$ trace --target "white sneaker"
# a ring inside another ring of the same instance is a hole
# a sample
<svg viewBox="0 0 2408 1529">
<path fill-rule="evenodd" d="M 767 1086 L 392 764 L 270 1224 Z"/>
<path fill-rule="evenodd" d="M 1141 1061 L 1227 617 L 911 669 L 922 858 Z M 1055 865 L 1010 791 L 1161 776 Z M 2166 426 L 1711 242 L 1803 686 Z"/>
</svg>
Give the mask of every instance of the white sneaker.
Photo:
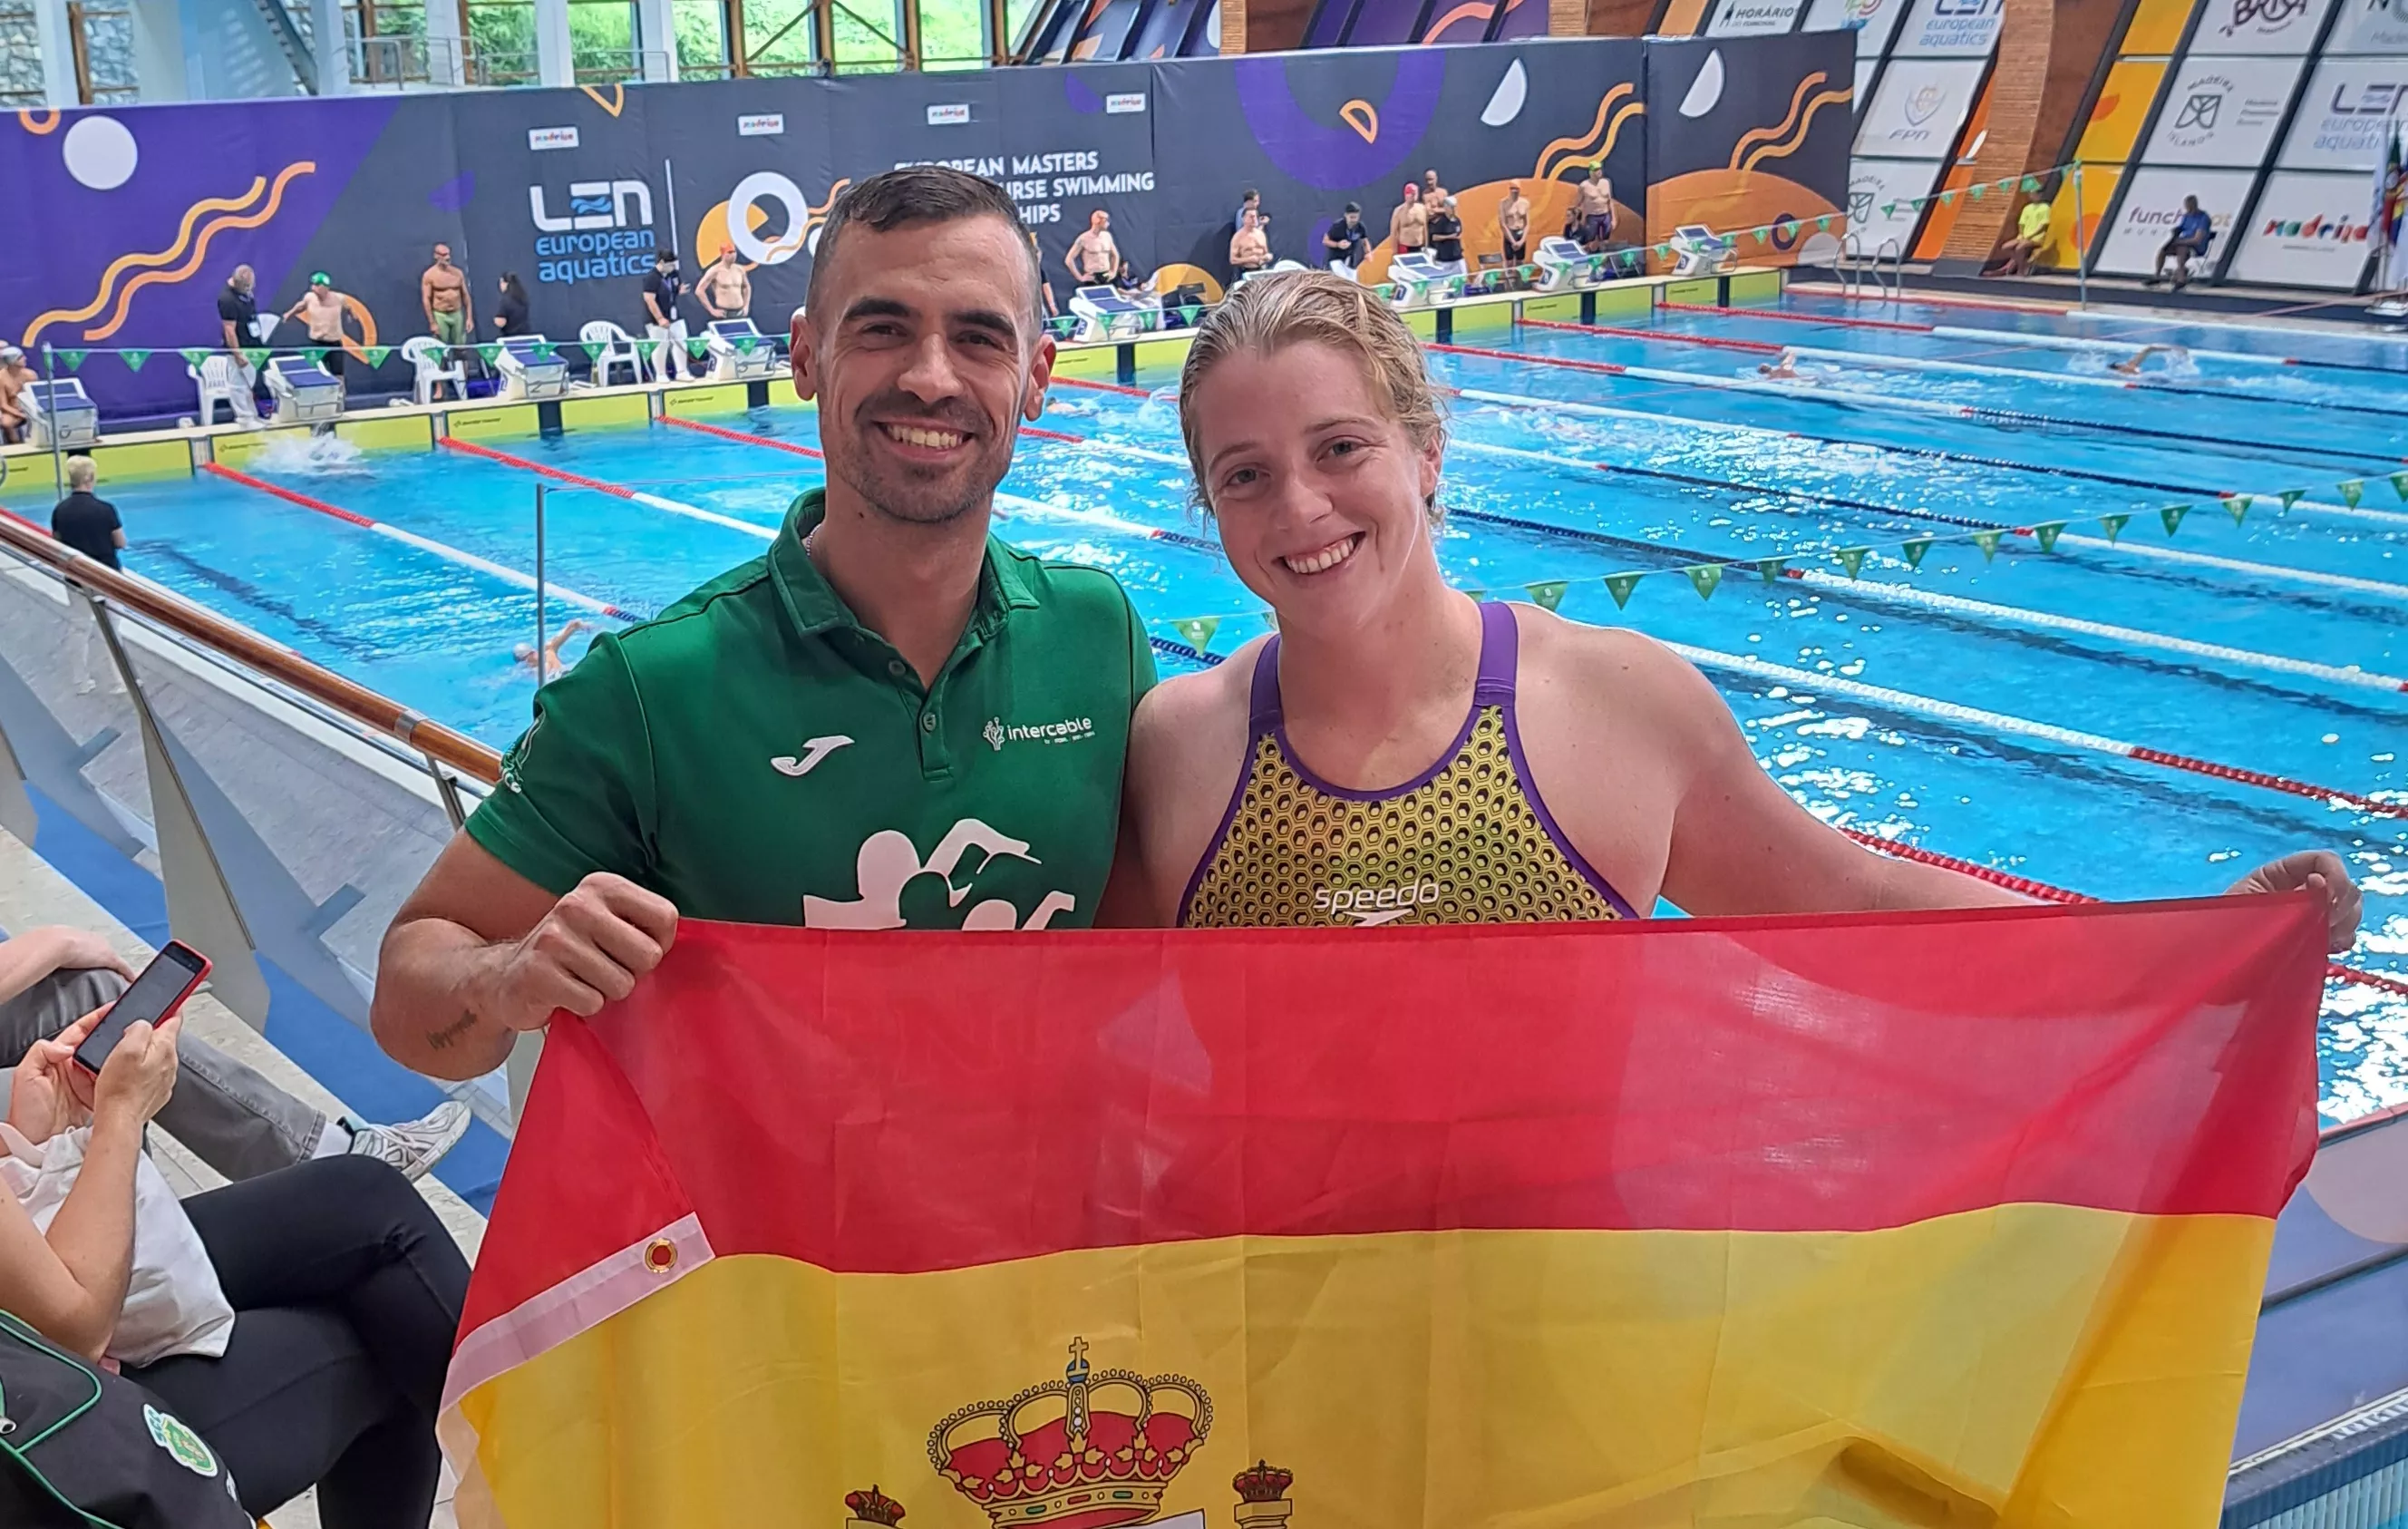
<svg viewBox="0 0 2408 1529">
<path fill-rule="evenodd" d="M 394 1124 L 355 1126 L 350 1152 L 371 1156 L 400 1169 L 410 1181 L 420 1178 L 465 1135 L 472 1117 L 466 1104 L 454 1100 L 443 1103 L 420 1119 Z"/>
</svg>

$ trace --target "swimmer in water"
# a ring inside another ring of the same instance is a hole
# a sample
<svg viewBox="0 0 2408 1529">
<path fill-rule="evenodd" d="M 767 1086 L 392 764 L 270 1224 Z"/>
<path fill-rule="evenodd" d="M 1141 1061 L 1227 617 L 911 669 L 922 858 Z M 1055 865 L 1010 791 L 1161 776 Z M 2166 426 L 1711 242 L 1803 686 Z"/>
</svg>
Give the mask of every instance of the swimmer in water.
<svg viewBox="0 0 2408 1529">
<path fill-rule="evenodd" d="M 2149 344 L 2125 360 L 2112 364 L 2109 369 L 2124 375 L 2137 375 L 2141 373 L 2144 364 L 2152 354 L 2163 353 L 2169 357 L 2168 369 L 2172 370 L 2186 364 L 2190 355 L 2186 346 L 2175 344 Z"/>
<path fill-rule="evenodd" d="M 1795 347 L 1784 347 L 1772 362 L 1760 364 L 1757 368 L 1759 375 L 1769 380 L 1781 381 L 1811 381 L 1797 368 L 1798 353 Z"/>
<path fill-rule="evenodd" d="M 591 629 L 590 624 L 580 619 L 571 619 L 545 642 L 543 657 L 543 676 L 547 681 L 565 673 L 567 666 L 561 656 L 562 646 L 575 634 Z M 536 661 L 536 650 L 533 644 L 522 642 L 514 646 L 514 657 L 521 668 L 534 668 Z"/>
</svg>

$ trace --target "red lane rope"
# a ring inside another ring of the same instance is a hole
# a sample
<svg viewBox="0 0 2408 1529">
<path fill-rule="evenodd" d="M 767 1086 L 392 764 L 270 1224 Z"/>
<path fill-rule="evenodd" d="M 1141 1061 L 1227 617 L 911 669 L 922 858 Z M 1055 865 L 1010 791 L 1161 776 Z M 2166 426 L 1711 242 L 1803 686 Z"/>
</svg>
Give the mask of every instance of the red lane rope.
<svg viewBox="0 0 2408 1529">
<path fill-rule="evenodd" d="M 1822 316 L 1779 310 L 1745 308 L 1728 308 L 1713 305 L 1663 302 L 1658 307 L 1674 310 L 1833 325 L 1921 333 L 1930 333 L 1936 326 L 1920 324 L 1835 316 Z M 1550 325 L 1558 327 L 1581 327 L 1568 325 Z"/>
<path fill-rule="evenodd" d="M 1068 386 L 1143 397 L 1151 397 L 1149 390 L 1133 386 L 1067 376 L 1055 373 L 1051 380 L 1053 383 Z"/>
<path fill-rule="evenodd" d="M 365 527 L 374 527 L 378 524 L 370 518 L 211 461 L 202 466 L 204 470 L 302 507 Z"/>
<path fill-rule="evenodd" d="M 1669 340 L 1702 346 L 1756 353 L 1776 353 L 1784 348 L 1772 342 L 1696 335 L 1679 331 L 1638 329 L 1529 319 L 1518 321 L 1524 326 L 1656 341 Z"/>
<path fill-rule="evenodd" d="M 770 447 L 816 460 L 824 460 L 824 454 L 819 450 L 793 442 L 671 415 L 663 415 L 661 423 L 724 439 Z"/>
<path fill-rule="evenodd" d="M 2387 802 L 2281 776 L 2179 755 L 2140 745 L 2132 745 L 2128 757 L 2320 801 L 2344 802 L 2357 809 L 2378 816 L 2408 817 L 2408 805 Z"/>
<path fill-rule="evenodd" d="M 1897 841 L 1889 840 L 1843 827 L 1839 830 L 1851 840 L 1885 855 L 1953 871 L 2037 900 L 2065 904 L 2097 903 L 2100 899 Z M 2327 978 L 2408 996 L 2408 980 L 2329 960 Z"/>
<path fill-rule="evenodd" d="M 1441 353 L 1469 355 L 1527 364 L 1535 361 L 1566 368 L 1614 375 L 1626 374 L 1628 368 L 1619 364 L 1585 361 L 1554 356 L 1537 356 L 1526 352 L 1512 352 L 1426 341 L 1426 348 Z"/>
<path fill-rule="evenodd" d="M 1025 425 L 1018 430 L 1021 436 L 1042 440 L 1072 443 L 1085 443 L 1087 438 Z"/>
<path fill-rule="evenodd" d="M 634 491 L 622 485 L 560 469 L 486 446 L 446 435 L 436 438 L 438 446 L 478 456 L 576 486 L 624 498 L 633 498 Z"/>
</svg>

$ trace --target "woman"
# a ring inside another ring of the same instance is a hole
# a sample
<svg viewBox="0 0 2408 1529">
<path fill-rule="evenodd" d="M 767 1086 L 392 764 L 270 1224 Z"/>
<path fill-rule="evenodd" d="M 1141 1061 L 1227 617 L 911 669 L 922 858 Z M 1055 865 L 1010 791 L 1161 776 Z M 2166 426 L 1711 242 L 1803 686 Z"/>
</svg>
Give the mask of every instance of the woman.
<svg viewBox="0 0 2408 1529">
<path fill-rule="evenodd" d="M 516 272 L 505 272 L 499 281 L 500 296 L 494 321 L 497 336 L 503 339 L 518 338 L 529 333 L 528 301 L 520 278 Z"/>
<path fill-rule="evenodd" d="M 317 1159 L 183 1201 L 236 1319 L 222 1357 L 179 1355 L 123 1371 L 200 1433 L 230 1467 L 245 1510 L 262 1516 L 315 1484 L 325 1529 L 425 1529 L 440 1469 L 433 1424 L 468 1277 L 465 1260 L 427 1204 L 394 1167 L 356 1154 Z M 168 1098 L 175 1081 L 179 1018 L 129 1027 L 95 1078 L 74 1062 L 73 1051 L 101 1017 L 98 1010 L 29 1052 L 13 1073 L 7 1122 L 36 1145 L 79 1124 L 91 1127 L 80 1171 L 46 1233 L 14 1198 L 0 1193 L 0 1305 L 60 1346 L 96 1358 L 107 1349 L 128 1288 L 133 1251 L 136 1167 L 146 1124 Z"/>
<path fill-rule="evenodd" d="M 1266 276 L 1239 289 L 1199 327 L 1181 380 L 1182 424 L 1200 498 L 1240 578 L 1276 612 L 1278 629 L 1213 670 L 1170 679 L 1146 696 L 1132 723 L 1123 859 L 1109 897 L 1121 921 L 1191 926 L 1504 922 L 1643 916 L 1663 898 L 1694 914 L 1856 911 L 2019 902 L 1985 881 L 1863 850 L 1800 807 L 1763 771 L 1727 707 L 1699 671 L 1638 632 L 1581 626 L 1532 606 L 1478 602 L 1446 585 L 1433 551 L 1445 431 L 1418 342 L 1395 311 L 1352 282 L 1318 272 Z M 2348 945 L 2359 902 L 2337 857 L 2320 852 L 2278 860 L 2233 890 L 2316 886 L 2326 893 L 2333 948 Z"/>
</svg>

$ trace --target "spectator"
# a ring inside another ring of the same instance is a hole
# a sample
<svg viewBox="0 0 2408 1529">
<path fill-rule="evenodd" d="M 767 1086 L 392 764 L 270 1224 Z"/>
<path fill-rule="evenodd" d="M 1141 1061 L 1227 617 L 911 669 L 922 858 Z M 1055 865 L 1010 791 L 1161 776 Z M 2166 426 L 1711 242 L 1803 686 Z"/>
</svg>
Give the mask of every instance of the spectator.
<svg viewBox="0 0 2408 1529">
<path fill-rule="evenodd" d="M 1427 209 L 1422 203 L 1419 185 L 1408 181 L 1403 187 L 1401 203 L 1392 213 L 1390 239 L 1395 254 L 1400 255 L 1424 250 L 1427 243 Z"/>
<path fill-rule="evenodd" d="M 2036 199 L 2026 202 L 2017 214 L 2016 236 L 2005 242 L 1983 274 L 2018 277 L 2028 273 L 2031 260 L 2048 240 L 2051 209 L 2046 202 Z"/>
<path fill-rule="evenodd" d="M 695 296 L 712 322 L 748 319 L 752 295 L 748 276 L 739 262 L 733 244 L 722 248 L 716 260 L 708 267 L 695 284 Z"/>
<path fill-rule="evenodd" d="M 21 348 L 12 345 L 0 348 L 0 445 L 20 443 L 26 440 L 31 414 L 22 396 L 36 379 Z"/>
<path fill-rule="evenodd" d="M 531 332 L 528 312 L 528 300 L 520 277 L 517 272 L 505 272 L 500 279 L 498 288 L 500 295 L 493 322 L 498 339 L 521 338 Z"/>
<path fill-rule="evenodd" d="M 1030 252 L 1033 267 L 1041 274 L 1038 283 L 1040 302 L 1044 315 L 1050 320 L 1060 316 L 1057 297 L 1050 281 L 1041 277 L 1043 267 L 1041 247 L 1035 230 L 1025 228 L 1024 232 Z"/>
<path fill-rule="evenodd" d="M 1323 237 L 1326 263 L 1333 271 L 1342 265 L 1351 272 L 1360 267 L 1369 257 L 1369 243 L 1368 231 L 1361 223 L 1361 210 L 1359 203 L 1348 202 L 1340 219 L 1329 225 Z"/>
<path fill-rule="evenodd" d="M 217 1357 L 189 1351 L 124 1365 L 121 1374 L 164 1401 L 222 1459 L 244 1510 L 264 1516 L 315 1485 L 319 1518 L 327 1529 L 424 1529 L 434 1507 L 441 1464 L 433 1426 L 467 1282 L 467 1264 L 428 1204 L 386 1163 L 351 1158 L 301 1163 L 180 1202 L 236 1319 Z M 169 1103 L 179 1077 L 179 1018 L 130 1026 L 94 1078 L 77 1064 L 72 1052 L 100 1016 L 95 1011 L 32 1047 L 13 1074 L 7 1122 L 34 1146 L 79 1131 L 81 1165 L 48 1229 L 39 1228 L 14 1194 L 0 1194 L 0 1305 L 57 1347 L 97 1359 L 108 1352 L 124 1309 L 135 1261 L 136 1171 L 148 1121 Z"/>
<path fill-rule="evenodd" d="M 326 350 L 322 365 L 341 383 L 345 377 L 344 324 L 347 298 L 333 288 L 327 272 L 313 272 L 308 289 L 282 317 L 301 319 L 310 341 Z"/>
<path fill-rule="evenodd" d="M 2196 195 L 2184 197 L 2184 209 L 2172 236 L 2161 247 L 2157 257 L 2156 269 L 2145 284 L 2154 286 L 2166 281 L 2166 266 L 2171 260 L 2174 266 L 2173 287 L 2179 291 L 2190 279 L 2190 261 L 2205 256 L 2213 238 L 2212 219 L 2200 208 Z"/>
<path fill-rule="evenodd" d="M 669 249 L 657 250 L 652 273 L 646 281 L 641 294 L 645 310 L 645 333 L 656 346 L 653 358 L 656 380 L 666 383 L 674 373 L 681 380 L 692 381 L 694 374 L 686 350 L 688 336 L 678 305 L 685 288 L 678 271 L 676 252 Z"/>
<path fill-rule="evenodd" d="M 1120 258 L 1111 278 L 1111 284 L 1123 293 L 1135 293 L 1145 289 L 1149 283 L 1138 274 L 1124 254 Z"/>
<path fill-rule="evenodd" d="M 1440 182 L 1438 171 L 1433 167 L 1426 170 L 1422 185 L 1421 198 L 1426 209 L 1435 209 L 1450 195 L 1450 192 Z"/>
<path fill-rule="evenodd" d="M 1259 215 L 1250 208 L 1242 214 L 1242 221 L 1229 246 L 1229 260 L 1234 275 L 1241 276 L 1267 268 L 1273 263 L 1268 240 L 1261 229 Z"/>
<path fill-rule="evenodd" d="M 1601 162 L 1591 162 L 1587 178 L 1579 183 L 1577 209 L 1581 216 L 1581 243 L 1590 253 L 1602 252 L 1611 244 L 1615 220 L 1615 210 L 1612 182 L 1604 174 Z"/>
<path fill-rule="evenodd" d="M 1502 259 L 1505 266 L 1518 267 L 1528 263 L 1528 226 L 1531 206 L 1518 182 L 1509 182 L 1504 198 L 1499 206 L 1498 218 L 1502 239 Z"/>
<path fill-rule="evenodd" d="M 1442 264 L 1462 264 L 1464 257 L 1462 235 L 1463 225 L 1452 196 L 1441 195 L 1427 219 L 1426 225 L 1432 257 Z"/>
<path fill-rule="evenodd" d="M 430 334 L 450 349 L 470 345 L 474 329 L 472 298 L 466 273 L 452 265 L 452 252 L 447 243 L 434 244 L 432 263 L 423 273 L 421 286 L 422 308 Z"/>
<path fill-rule="evenodd" d="M 1232 221 L 1233 230 L 1244 228 L 1246 214 L 1250 211 L 1255 213 L 1261 225 L 1267 228 L 1269 219 L 1268 213 L 1263 210 L 1260 204 L 1260 192 L 1250 187 L 1242 193 L 1240 204 Z"/>
<path fill-rule="evenodd" d="M 55 506 L 51 519 L 51 533 L 56 540 L 114 570 L 122 569 L 117 553 L 128 543 L 116 507 L 92 493 L 96 482 L 96 468 L 91 456 L 79 454 L 66 458 L 65 476 L 69 494 Z"/>
<path fill-rule="evenodd" d="M 250 1068 L 194 1038 L 182 1044 L 179 1087 L 160 1116 L 161 1125 L 217 1171 L 238 1181 L 314 1159 L 343 1155 L 372 1156 L 418 1178 L 456 1144 L 469 1125 L 466 1106 L 449 1100 L 423 1118 L 404 1124 L 349 1126 L 284 1093 Z M 0 1066 L 10 1066 L 64 1031 L 76 1016 L 105 1006 L 122 992 L 131 971 L 98 936 L 63 927 L 46 927 L 0 941 Z"/>
<path fill-rule="evenodd" d="M 1120 258 L 1118 248 L 1110 232 L 1110 216 L 1102 209 L 1092 211 L 1088 229 L 1074 239 L 1066 254 L 1066 264 L 1077 287 L 1105 282 L 1119 267 Z"/>
</svg>

